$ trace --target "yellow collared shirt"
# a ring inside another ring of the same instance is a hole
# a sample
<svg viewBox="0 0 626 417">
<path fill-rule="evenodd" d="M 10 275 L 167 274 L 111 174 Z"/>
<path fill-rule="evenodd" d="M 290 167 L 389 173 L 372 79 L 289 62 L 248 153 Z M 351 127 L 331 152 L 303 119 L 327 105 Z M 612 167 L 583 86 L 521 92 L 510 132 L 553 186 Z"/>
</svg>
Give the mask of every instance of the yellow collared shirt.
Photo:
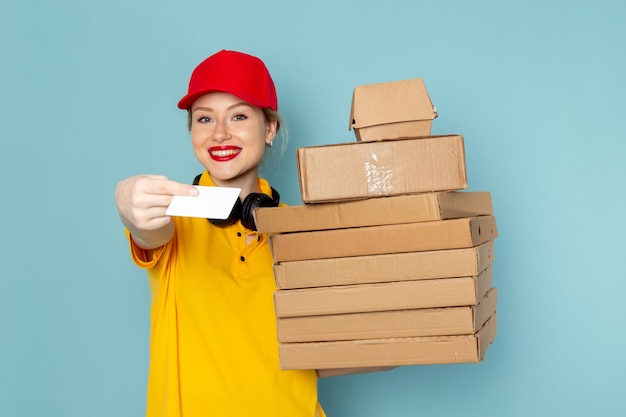
<svg viewBox="0 0 626 417">
<path fill-rule="evenodd" d="M 265 416 L 311 417 L 324 415 L 317 399 L 317 376 L 315 371 L 281 371 L 279 364 L 273 294 L 276 289 L 272 267 L 273 263 L 267 236 L 246 230 L 240 222 L 223 228 L 211 225 L 206 219 L 175 217 L 175 234 L 169 243 L 155 251 L 152 259 L 147 261 L 144 251 L 131 242 L 131 253 L 136 265 L 147 269 L 152 295 L 151 318 L 150 362 L 146 416 L 151 417 L 177 417 L 222 416 L 236 417 Z M 269 184 L 261 178 L 259 184 L 263 192 L 271 196 Z M 205 171 L 199 185 L 215 185 Z M 255 238 L 249 245 L 245 234 L 253 234 Z"/>
</svg>

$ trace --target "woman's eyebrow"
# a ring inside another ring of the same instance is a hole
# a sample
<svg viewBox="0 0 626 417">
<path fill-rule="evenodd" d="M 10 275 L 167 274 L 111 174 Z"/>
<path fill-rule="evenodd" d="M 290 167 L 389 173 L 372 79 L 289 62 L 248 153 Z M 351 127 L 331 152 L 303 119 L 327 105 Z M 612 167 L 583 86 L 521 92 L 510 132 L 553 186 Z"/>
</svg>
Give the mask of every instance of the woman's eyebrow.
<svg viewBox="0 0 626 417">
<path fill-rule="evenodd" d="M 241 101 L 233 104 L 227 107 L 227 110 L 231 110 L 238 107 L 242 106 L 251 107 L 251 105 L 245 101 Z M 192 111 L 192 113 L 198 110 L 207 111 L 213 111 L 213 108 L 210 107 L 201 106 L 194 108 Z"/>
<path fill-rule="evenodd" d="M 252 106 L 248 103 L 244 101 L 243 101 L 236 103 L 228 107 L 227 109 L 231 110 L 238 107 L 243 106 L 247 107 L 251 107 Z"/>
</svg>

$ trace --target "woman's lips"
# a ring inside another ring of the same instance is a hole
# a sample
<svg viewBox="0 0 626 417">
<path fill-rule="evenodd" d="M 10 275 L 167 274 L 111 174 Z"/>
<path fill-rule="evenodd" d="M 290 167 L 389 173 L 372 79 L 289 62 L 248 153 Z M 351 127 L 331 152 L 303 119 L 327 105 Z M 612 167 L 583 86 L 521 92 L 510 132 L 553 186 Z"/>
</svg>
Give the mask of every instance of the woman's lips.
<svg viewBox="0 0 626 417">
<path fill-rule="evenodd" d="M 223 147 L 212 147 L 207 150 L 211 158 L 216 161 L 222 162 L 231 160 L 238 156 L 242 149 L 240 147 L 230 146 Z"/>
</svg>

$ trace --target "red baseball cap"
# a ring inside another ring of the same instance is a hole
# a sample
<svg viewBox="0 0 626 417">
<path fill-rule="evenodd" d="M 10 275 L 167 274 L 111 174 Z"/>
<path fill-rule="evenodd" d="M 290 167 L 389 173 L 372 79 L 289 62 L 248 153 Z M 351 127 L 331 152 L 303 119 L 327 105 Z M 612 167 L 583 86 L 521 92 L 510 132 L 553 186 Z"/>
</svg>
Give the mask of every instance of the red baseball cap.
<svg viewBox="0 0 626 417">
<path fill-rule="evenodd" d="M 277 112 L 277 97 L 274 83 L 263 61 L 257 57 L 236 51 L 222 50 L 206 59 L 197 66 L 192 73 L 189 83 L 188 92 L 177 104 L 180 109 L 189 110 L 196 99 L 205 94 L 212 92 L 224 92 L 232 94 L 255 106 L 262 108 L 270 108 Z"/>
</svg>

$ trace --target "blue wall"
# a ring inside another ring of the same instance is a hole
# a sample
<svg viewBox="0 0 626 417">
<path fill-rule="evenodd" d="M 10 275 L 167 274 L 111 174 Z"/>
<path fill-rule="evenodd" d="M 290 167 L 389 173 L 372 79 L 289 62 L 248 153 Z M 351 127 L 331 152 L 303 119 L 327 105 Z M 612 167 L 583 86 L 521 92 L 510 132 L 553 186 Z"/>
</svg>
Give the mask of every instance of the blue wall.
<svg viewBox="0 0 626 417">
<path fill-rule="evenodd" d="M 188 182 L 201 170 L 190 149 L 184 113 L 175 109 L 193 66 L 219 48 L 238 49 L 262 56 L 272 72 L 279 90 L 280 109 L 290 127 L 290 143 L 282 162 L 269 164 L 266 174 L 290 204 L 301 204 L 294 155 L 296 147 L 354 141 L 347 129 L 352 88 L 360 84 L 423 77 L 439 115 L 432 132 L 464 134 L 470 190 L 491 190 L 500 234 L 496 244 L 494 283 L 499 289 L 499 331 L 482 364 L 406 367 L 384 373 L 340 377 L 320 381 L 320 396 L 329 416 L 429 416 L 626 415 L 626 318 L 625 225 L 624 216 L 626 80 L 626 3 L 619 1 L 367 1 L 263 2 L 155 1 L 1 0 L 0 5 L 0 236 L 0 416 L 137 416 L 143 414 L 149 333 L 149 292 L 144 273 L 132 265 L 114 204 L 114 188 L 119 179 L 138 173 L 157 173 Z"/>
</svg>

